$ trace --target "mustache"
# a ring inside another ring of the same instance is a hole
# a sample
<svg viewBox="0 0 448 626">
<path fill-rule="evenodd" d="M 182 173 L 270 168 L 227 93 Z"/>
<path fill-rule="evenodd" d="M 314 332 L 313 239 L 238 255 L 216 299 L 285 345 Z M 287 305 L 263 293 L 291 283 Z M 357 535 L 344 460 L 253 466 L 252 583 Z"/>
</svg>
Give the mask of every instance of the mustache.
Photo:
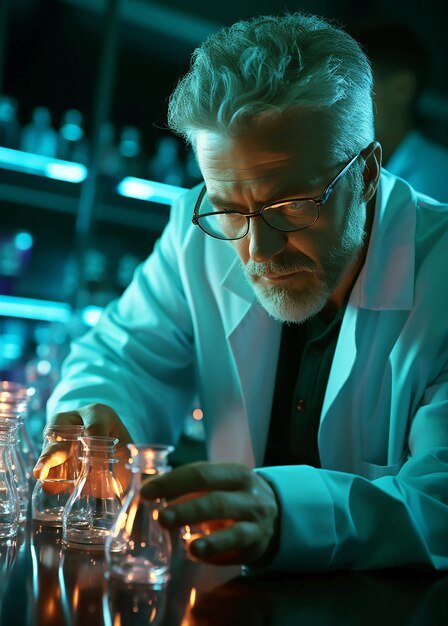
<svg viewBox="0 0 448 626">
<path fill-rule="evenodd" d="M 275 261 L 263 262 L 256 262 L 249 258 L 245 266 L 245 272 L 250 277 L 260 277 L 266 274 L 286 274 L 301 271 L 315 272 L 316 268 L 315 264 L 309 259 L 307 257 L 293 258 L 283 257 Z"/>
</svg>

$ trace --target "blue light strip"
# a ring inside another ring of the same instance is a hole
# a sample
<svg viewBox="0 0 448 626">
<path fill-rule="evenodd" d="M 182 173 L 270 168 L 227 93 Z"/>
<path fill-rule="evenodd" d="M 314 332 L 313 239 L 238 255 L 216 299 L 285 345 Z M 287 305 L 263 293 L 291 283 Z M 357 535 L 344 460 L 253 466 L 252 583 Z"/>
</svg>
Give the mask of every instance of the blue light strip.
<svg viewBox="0 0 448 626">
<path fill-rule="evenodd" d="M 67 182 L 78 183 L 82 182 L 87 176 L 87 168 L 81 164 L 47 157 L 4 147 L 0 147 L 0 168 L 37 175 Z M 127 197 L 170 205 L 187 189 L 182 187 L 133 177 L 126 177 L 119 184 L 117 189 L 119 194 Z"/>
<path fill-rule="evenodd" d="M 13 317 L 49 322 L 55 322 L 68 323 L 72 314 L 72 309 L 69 305 L 65 303 L 12 296 L 0 295 L 0 316 Z M 89 306 L 84 309 L 81 314 L 82 321 L 89 326 L 94 326 L 98 320 L 102 310 L 100 307 Z"/>
<path fill-rule="evenodd" d="M 170 205 L 183 193 L 188 190 L 184 188 L 164 183 L 132 177 L 125 177 L 119 184 L 117 189 L 120 194 L 127 197 Z"/>
<path fill-rule="evenodd" d="M 0 147 L 0 167 L 10 170 L 38 175 L 67 182 L 78 183 L 82 182 L 87 176 L 87 168 L 82 164 L 56 159 L 3 147 Z"/>
</svg>

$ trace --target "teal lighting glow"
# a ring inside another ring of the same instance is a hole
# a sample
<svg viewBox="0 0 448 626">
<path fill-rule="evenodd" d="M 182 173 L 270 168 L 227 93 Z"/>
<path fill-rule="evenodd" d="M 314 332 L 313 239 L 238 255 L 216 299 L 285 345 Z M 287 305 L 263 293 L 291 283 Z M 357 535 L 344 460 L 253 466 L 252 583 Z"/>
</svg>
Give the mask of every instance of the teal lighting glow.
<svg viewBox="0 0 448 626">
<path fill-rule="evenodd" d="M 87 175 L 87 168 L 82 164 L 56 159 L 3 147 L 0 147 L 0 167 L 11 170 L 38 175 L 68 182 L 79 183 L 83 181 Z"/>
<path fill-rule="evenodd" d="M 68 182 L 77 183 L 81 182 L 87 177 L 87 170 L 84 165 L 75 163 L 60 161 L 52 161 L 47 164 L 46 173 L 47 177 Z"/>
<path fill-rule="evenodd" d="M 2 295 L 0 298 L 0 315 L 14 317 L 52 322 L 61 322 L 65 323 L 69 321 L 71 313 L 71 307 L 67 304 L 57 302 Z"/>
<path fill-rule="evenodd" d="M 82 312 L 82 320 L 84 324 L 91 327 L 95 326 L 99 319 L 101 315 L 103 310 L 101 307 L 91 306 L 86 306 Z"/>
<path fill-rule="evenodd" d="M 33 238 L 30 232 L 25 231 L 21 231 L 16 234 L 14 240 L 14 244 L 17 249 L 23 251 L 29 250 L 33 244 Z"/>
<path fill-rule="evenodd" d="M 118 184 L 118 192 L 124 196 L 137 199 L 150 201 L 166 205 L 170 205 L 183 193 L 188 190 L 178 186 L 132 177 L 126 177 Z"/>
<path fill-rule="evenodd" d="M 82 128 L 77 124 L 72 123 L 68 123 L 63 126 L 60 130 L 60 132 L 67 141 L 71 141 L 75 142 L 81 140 L 84 134 Z"/>
<path fill-rule="evenodd" d="M 0 295 L 0 316 L 13 317 L 49 322 L 55 322 L 68 323 L 73 313 L 72 309 L 68 304 L 59 302 L 42 300 L 4 295 Z M 81 318 L 84 324 L 88 326 L 94 326 L 100 317 L 102 310 L 100 307 L 88 306 L 81 313 Z"/>
</svg>

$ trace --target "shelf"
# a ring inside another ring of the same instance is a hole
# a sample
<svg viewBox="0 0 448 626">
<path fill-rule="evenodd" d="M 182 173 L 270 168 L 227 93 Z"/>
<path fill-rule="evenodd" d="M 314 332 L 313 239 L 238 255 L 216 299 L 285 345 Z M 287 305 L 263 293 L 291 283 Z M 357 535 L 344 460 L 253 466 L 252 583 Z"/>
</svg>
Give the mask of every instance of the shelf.
<svg viewBox="0 0 448 626">
<path fill-rule="evenodd" d="M 12 296 L 0 295 L 0 316 L 49 322 L 53 322 L 68 323 L 74 313 L 70 305 L 60 302 Z M 101 307 L 87 306 L 81 311 L 80 316 L 83 323 L 88 326 L 94 326 L 98 320 L 103 309 Z"/>
<path fill-rule="evenodd" d="M 60 161 L 0 147 L 0 200 L 12 204 L 32 207 L 76 216 L 80 200 L 81 186 L 79 178 L 84 170 L 76 168 L 84 168 L 79 164 Z M 95 219 L 111 223 L 146 229 L 160 233 L 169 219 L 169 206 L 186 189 L 162 183 L 130 177 L 117 181 L 101 176 L 98 181 L 99 195 L 102 200 L 98 202 L 95 213 Z"/>
</svg>

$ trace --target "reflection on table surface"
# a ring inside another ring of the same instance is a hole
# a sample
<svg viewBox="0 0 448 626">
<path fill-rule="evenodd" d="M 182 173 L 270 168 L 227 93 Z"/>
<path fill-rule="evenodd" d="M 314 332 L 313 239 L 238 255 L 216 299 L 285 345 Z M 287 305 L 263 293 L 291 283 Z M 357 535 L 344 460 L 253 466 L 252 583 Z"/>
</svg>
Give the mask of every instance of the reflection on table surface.
<svg viewBox="0 0 448 626">
<path fill-rule="evenodd" d="M 61 543 L 61 529 L 36 525 L 14 540 L 0 540 L 0 625 L 5 626 L 132 626 L 149 625 L 172 626 L 235 626 L 350 625 L 443 626 L 448 625 L 448 573 L 396 570 L 372 572 L 338 572 L 322 575 L 280 575 L 242 574 L 239 567 L 222 568 L 207 566 L 185 560 L 180 546 L 175 550 L 171 581 L 163 591 L 155 591 L 145 587 L 130 587 L 118 582 L 105 580 L 104 554 L 65 548 Z"/>
</svg>

